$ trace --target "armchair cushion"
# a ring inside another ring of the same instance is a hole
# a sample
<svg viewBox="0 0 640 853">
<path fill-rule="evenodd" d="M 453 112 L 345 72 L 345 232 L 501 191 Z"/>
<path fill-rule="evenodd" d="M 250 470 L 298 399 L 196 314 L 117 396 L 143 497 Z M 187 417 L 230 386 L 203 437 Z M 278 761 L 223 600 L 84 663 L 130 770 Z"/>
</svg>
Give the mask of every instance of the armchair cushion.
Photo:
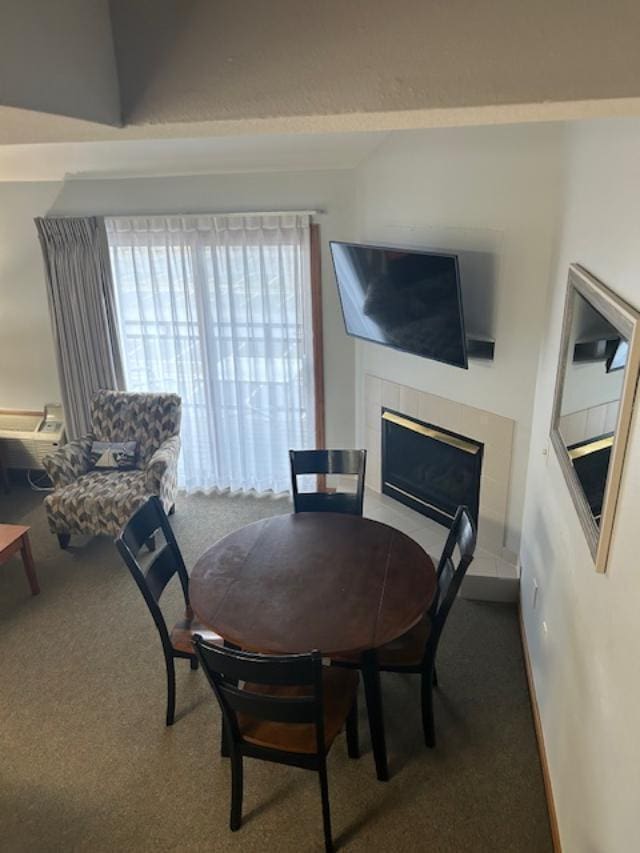
<svg viewBox="0 0 640 853">
<path fill-rule="evenodd" d="M 148 498 L 144 472 L 135 469 L 128 471 L 90 471 L 67 485 L 57 489 L 44 500 L 50 527 L 53 533 L 106 534 L 115 537 L 138 506 Z"/>
<path fill-rule="evenodd" d="M 88 434 L 81 438 L 70 441 L 65 445 L 43 459 L 43 465 L 54 487 L 58 488 L 70 484 L 84 474 L 88 472 L 92 465 L 90 450 L 93 440 L 93 434 Z"/>
</svg>

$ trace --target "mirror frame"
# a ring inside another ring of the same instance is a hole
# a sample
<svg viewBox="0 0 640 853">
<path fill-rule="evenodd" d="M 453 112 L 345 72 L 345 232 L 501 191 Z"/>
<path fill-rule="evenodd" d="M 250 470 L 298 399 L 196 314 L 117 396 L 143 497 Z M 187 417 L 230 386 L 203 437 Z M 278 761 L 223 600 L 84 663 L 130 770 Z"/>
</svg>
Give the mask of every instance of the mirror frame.
<svg viewBox="0 0 640 853">
<path fill-rule="evenodd" d="M 627 446 L 640 368 L 640 313 L 625 302 L 579 264 L 571 264 L 569 270 L 551 423 L 550 437 L 598 572 L 606 571 L 624 462 Z M 629 347 L 616 427 L 605 488 L 600 527 L 595 521 L 559 430 L 559 423 L 568 357 L 568 349 L 574 313 L 574 291 L 581 295 L 629 341 Z"/>
</svg>

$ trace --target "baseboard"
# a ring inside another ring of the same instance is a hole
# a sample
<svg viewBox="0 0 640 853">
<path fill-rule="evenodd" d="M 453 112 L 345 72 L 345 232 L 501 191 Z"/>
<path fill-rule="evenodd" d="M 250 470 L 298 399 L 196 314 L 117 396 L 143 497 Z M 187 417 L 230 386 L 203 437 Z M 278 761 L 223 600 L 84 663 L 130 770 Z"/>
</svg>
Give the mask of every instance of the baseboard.
<svg viewBox="0 0 640 853">
<path fill-rule="evenodd" d="M 552 842 L 555 853 L 562 853 L 557 817 L 548 763 L 544 741 L 544 737 L 536 694 L 528 648 L 521 607 L 518 606 L 521 641 L 533 719 L 542 771 Z"/>
</svg>

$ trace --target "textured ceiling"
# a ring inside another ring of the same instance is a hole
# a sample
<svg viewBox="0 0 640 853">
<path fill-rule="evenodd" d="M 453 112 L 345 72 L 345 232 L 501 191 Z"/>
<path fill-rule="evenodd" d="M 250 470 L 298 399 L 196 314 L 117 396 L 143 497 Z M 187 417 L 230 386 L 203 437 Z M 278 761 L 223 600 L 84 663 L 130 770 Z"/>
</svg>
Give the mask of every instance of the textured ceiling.
<svg viewBox="0 0 640 853">
<path fill-rule="evenodd" d="M 111 0 L 114 39 L 120 82 L 124 124 L 234 120 L 286 116 L 381 112 L 640 96 L 640 4 L 635 0 L 538 0 L 532 3 L 494 0 L 324 0 L 314 3 L 291 0 L 163 0 Z"/>
<path fill-rule="evenodd" d="M 61 3 L 45 0 L 2 1 L 0 45 L 0 144 L 85 140 L 390 129 L 434 125 L 556 119 L 640 112 L 640 52 L 636 46 L 640 23 L 640 4 L 635 0 L 543 0 L 525 4 L 506 0 L 326 0 L 316 3 L 285 0 L 70 0 Z"/>
</svg>

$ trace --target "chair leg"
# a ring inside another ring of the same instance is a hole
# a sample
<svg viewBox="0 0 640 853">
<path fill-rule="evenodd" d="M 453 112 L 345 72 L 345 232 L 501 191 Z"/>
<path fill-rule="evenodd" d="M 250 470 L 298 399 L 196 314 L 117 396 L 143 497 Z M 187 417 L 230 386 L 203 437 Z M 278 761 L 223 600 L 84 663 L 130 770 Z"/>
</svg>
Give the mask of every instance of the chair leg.
<svg viewBox="0 0 640 853">
<path fill-rule="evenodd" d="M 322 757 L 320 766 L 318 771 L 320 784 L 322 804 L 323 824 L 325 847 L 326 853 L 333 853 L 334 848 L 333 845 L 331 823 L 328 784 L 326 761 L 324 757 Z"/>
<path fill-rule="evenodd" d="M 155 533 L 146 540 L 144 544 L 145 544 L 149 552 L 154 552 L 156 549 L 156 544 Z"/>
<path fill-rule="evenodd" d="M 358 708 L 357 697 L 354 701 L 346 721 L 346 732 L 348 756 L 353 759 L 357 759 L 360 757 L 358 727 Z"/>
<path fill-rule="evenodd" d="M 176 692 L 175 689 L 175 666 L 173 656 L 165 655 L 167 678 L 167 698 L 166 721 L 167 726 L 173 725 L 175 717 Z"/>
<path fill-rule="evenodd" d="M 243 780 L 243 762 L 242 755 L 237 748 L 233 748 L 231 752 L 231 766 L 232 778 L 230 827 L 231 831 L 236 831 L 240 829 L 242 820 Z"/>
<path fill-rule="evenodd" d="M 433 693 L 432 686 L 433 672 L 432 668 L 428 668 L 423 674 L 421 680 L 422 717 L 424 737 L 426 746 L 430 748 L 435 747 L 435 732 L 433 710 Z"/>
<path fill-rule="evenodd" d="M 190 659 L 190 669 L 193 671 L 197 671 L 199 667 L 199 663 L 197 658 L 193 657 L 191 658 Z"/>
<path fill-rule="evenodd" d="M 57 536 L 59 543 L 60 548 L 64 550 L 67 548 L 70 542 L 70 534 L 66 533 L 58 533 Z"/>
</svg>

